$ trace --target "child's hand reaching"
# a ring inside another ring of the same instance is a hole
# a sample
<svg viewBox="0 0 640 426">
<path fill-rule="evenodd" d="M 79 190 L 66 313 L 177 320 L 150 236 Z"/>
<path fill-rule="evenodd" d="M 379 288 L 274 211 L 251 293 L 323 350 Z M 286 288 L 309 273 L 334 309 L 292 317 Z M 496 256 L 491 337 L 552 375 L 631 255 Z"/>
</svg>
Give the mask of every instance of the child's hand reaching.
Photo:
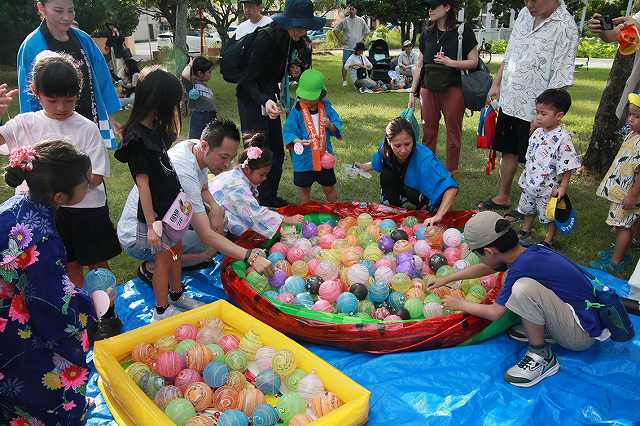
<svg viewBox="0 0 640 426">
<path fill-rule="evenodd" d="M 18 95 L 18 89 L 8 90 L 7 84 L 0 84 L 0 116 L 3 116 L 7 111 L 15 96 Z"/>
<path fill-rule="evenodd" d="M 285 216 L 283 219 L 283 223 L 288 224 L 294 225 L 301 224 L 304 222 L 304 216 L 299 214 L 298 215 L 290 216 Z"/>
<path fill-rule="evenodd" d="M 634 194 L 630 192 L 624 197 L 623 202 L 623 209 L 626 210 L 631 210 L 635 208 L 638 203 L 638 195 L 634 195 Z"/>
</svg>

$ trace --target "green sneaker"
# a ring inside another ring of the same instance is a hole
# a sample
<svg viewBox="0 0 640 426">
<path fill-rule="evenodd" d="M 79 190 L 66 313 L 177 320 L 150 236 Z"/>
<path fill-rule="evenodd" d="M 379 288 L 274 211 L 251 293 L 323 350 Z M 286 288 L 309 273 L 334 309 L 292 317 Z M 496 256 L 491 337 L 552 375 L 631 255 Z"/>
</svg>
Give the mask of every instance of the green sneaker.
<svg viewBox="0 0 640 426">
<path fill-rule="evenodd" d="M 559 371 L 560 365 L 554 353 L 552 353 L 550 359 L 546 359 L 534 352 L 528 351 L 524 356 L 522 360 L 505 372 L 503 377 L 507 383 L 519 387 L 529 387 L 533 386 L 545 378 L 554 375 Z"/>
</svg>

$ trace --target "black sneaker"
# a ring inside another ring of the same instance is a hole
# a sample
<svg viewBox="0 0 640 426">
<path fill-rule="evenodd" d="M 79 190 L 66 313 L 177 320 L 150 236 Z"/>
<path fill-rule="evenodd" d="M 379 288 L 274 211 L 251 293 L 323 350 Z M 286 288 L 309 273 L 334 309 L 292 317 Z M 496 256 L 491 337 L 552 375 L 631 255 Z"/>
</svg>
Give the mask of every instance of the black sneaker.
<svg viewBox="0 0 640 426">
<path fill-rule="evenodd" d="M 519 342 L 528 343 L 528 337 L 525 329 L 522 324 L 517 324 L 509 329 L 507 333 L 510 338 Z M 556 343 L 556 342 L 550 333 L 545 329 L 544 338 L 544 342 L 551 345 Z"/>
<path fill-rule="evenodd" d="M 115 336 L 121 333 L 122 324 L 120 320 L 117 316 L 114 315 L 110 316 L 104 316 L 91 324 L 88 329 L 88 333 L 91 341 L 93 342 Z"/>
<path fill-rule="evenodd" d="M 545 378 L 556 374 L 559 370 L 560 366 L 554 353 L 551 354 L 551 358 L 547 359 L 529 350 L 524 356 L 522 360 L 505 372 L 503 377 L 507 383 L 519 387 L 530 387 L 536 384 Z"/>
</svg>

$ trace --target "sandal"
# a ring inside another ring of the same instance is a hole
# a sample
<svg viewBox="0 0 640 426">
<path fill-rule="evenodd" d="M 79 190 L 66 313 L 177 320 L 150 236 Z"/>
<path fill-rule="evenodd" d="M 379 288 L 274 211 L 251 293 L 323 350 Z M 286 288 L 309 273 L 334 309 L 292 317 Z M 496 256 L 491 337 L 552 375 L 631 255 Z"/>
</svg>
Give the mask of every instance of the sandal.
<svg viewBox="0 0 640 426">
<path fill-rule="evenodd" d="M 512 224 L 522 222 L 524 219 L 524 215 L 519 212 L 516 210 L 512 210 L 504 214 L 504 218 Z"/>
<path fill-rule="evenodd" d="M 147 262 L 146 261 L 142 263 L 141 263 L 137 271 L 137 277 L 142 281 L 148 285 L 152 285 L 153 273 L 148 270 L 146 264 L 147 266 Z"/>
<path fill-rule="evenodd" d="M 533 241 L 532 232 L 530 231 L 526 232 L 526 231 L 521 230 L 517 232 L 517 234 L 520 245 L 525 246 L 523 247 L 528 247 L 536 243 Z"/>
<path fill-rule="evenodd" d="M 496 203 L 491 199 L 493 198 L 489 198 L 485 200 L 478 203 L 477 208 L 479 210 L 506 210 L 512 207 L 510 204 L 500 204 Z"/>
<path fill-rule="evenodd" d="M 550 249 L 554 250 L 555 248 L 553 244 L 546 241 L 542 241 L 540 244 Z"/>
</svg>

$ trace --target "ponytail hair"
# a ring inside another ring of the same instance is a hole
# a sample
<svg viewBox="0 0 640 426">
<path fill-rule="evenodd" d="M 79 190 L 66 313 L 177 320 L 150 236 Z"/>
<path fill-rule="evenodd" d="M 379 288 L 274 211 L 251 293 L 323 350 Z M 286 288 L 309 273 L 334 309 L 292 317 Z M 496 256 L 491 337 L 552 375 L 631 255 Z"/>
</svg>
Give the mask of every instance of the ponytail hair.
<svg viewBox="0 0 640 426">
<path fill-rule="evenodd" d="M 87 181 L 91 168 L 90 158 L 84 153 L 79 151 L 69 142 L 58 140 L 49 140 L 38 143 L 33 147 L 23 147 L 11 154 L 9 166 L 5 169 L 4 179 L 8 186 L 16 188 L 25 181 L 28 185 L 30 198 L 35 201 L 51 205 L 54 193 L 63 193 L 72 198 L 75 186 Z"/>
<path fill-rule="evenodd" d="M 240 155 L 239 162 L 243 168 L 248 167 L 251 171 L 271 166 L 273 162 L 273 154 L 266 145 L 266 139 L 263 133 L 257 132 L 249 132 L 243 134 L 243 144 L 245 148 L 243 152 Z"/>
</svg>

